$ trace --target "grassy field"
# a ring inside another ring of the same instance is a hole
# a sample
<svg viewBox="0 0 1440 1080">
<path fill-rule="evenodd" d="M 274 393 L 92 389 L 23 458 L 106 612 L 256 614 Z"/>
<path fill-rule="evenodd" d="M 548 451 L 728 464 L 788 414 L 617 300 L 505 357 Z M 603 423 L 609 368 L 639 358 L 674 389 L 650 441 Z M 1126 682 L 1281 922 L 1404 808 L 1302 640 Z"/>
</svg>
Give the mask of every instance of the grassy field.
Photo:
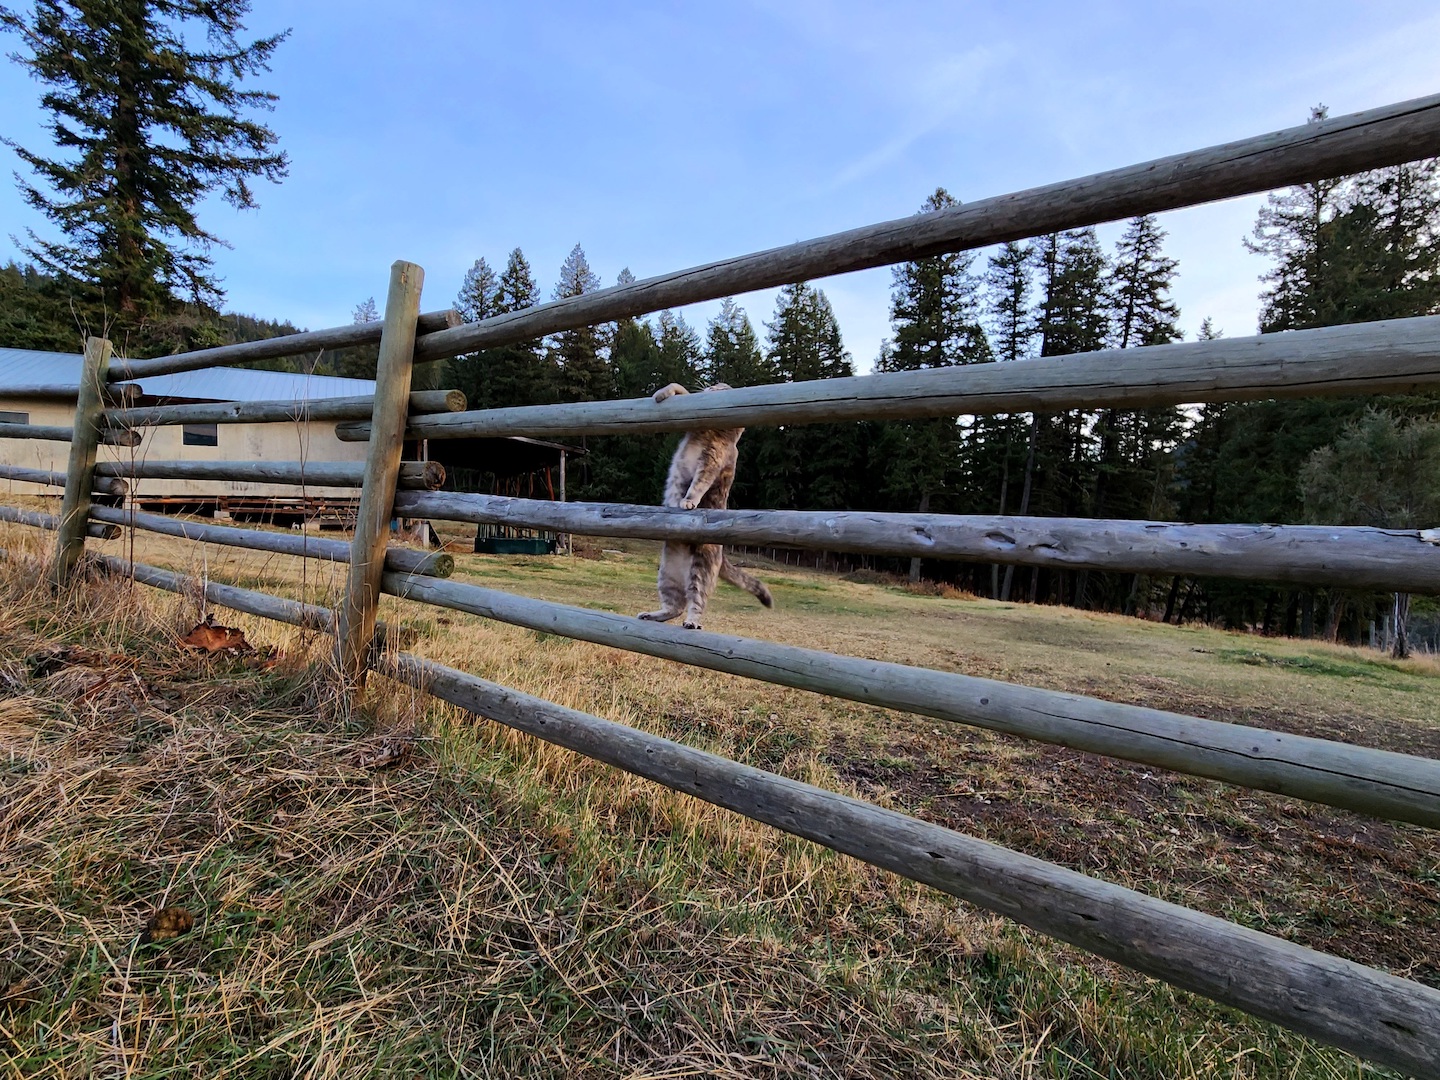
<svg viewBox="0 0 1440 1080">
<path fill-rule="evenodd" d="M 244 658 L 198 657 L 174 645 L 199 614 L 192 601 L 104 582 L 57 598 L 36 589 L 34 564 L 8 562 L 0 580 L 0 1063 L 12 1076 L 246 1076 L 1349 1077 L 1384 1075 L 1283 1031 L 1118 968 L 887 874 L 375 680 L 364 715 L 341 720 L 325 687 L 323 642 L 220 610 L 262 649 Z M 1300 942 L 1440 986 L 1440 846 L 1424 831 L 494 624 L 456 613 L 388 602 L 384 615 L 419 632 L 414 651 L 537 694 L 882 804 Z M 1367 652 L 962 597 L 769 568 L 776 611 L 722 585 L 708 628 L 1440 757 L 1440 668 L 1424 661 L 1395 664 Z M 582 558 L 458 557 L 457 579 L 627 614 L 652 605 L 655 553 L 647 544 L 605 544 Z M 333 568 L 138 535 L 136 558 L 324 602 L 340 580 Z M 137 936 L 152 910 L 177 903 L 194 913 L 195 929 L 169 941 L 141 944 Z M 0 544 L 35 551 L 35 533 L 9 526 Z"/>
</svg>

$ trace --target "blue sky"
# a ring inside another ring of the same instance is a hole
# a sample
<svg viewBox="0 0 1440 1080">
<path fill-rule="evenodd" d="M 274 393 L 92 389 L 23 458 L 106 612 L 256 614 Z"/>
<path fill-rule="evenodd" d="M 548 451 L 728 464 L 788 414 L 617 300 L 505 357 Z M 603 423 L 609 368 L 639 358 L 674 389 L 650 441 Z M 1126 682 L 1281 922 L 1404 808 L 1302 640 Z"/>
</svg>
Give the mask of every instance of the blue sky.
<svg viewBox="0 0 1440 1080">
<path fill-rule="evenodd" d="M 938 184 L 967 201 L 1298 124 L 1318 102 L 1341 114 L 1440 91 L 1440 11 L 1431 3 L 907 3 L 553 4 L 255 0 L 249 24 L 256 35 L 293 27 L 263 84 L 282 98 L 270 120 L 293 163 L 288 181 L 258 187 L 259 210 L 240 214 L 216 200 L 201 221 L 235 246 L 216 253 L 230 308 L 315 328 L 347 322 L 356 303 L 373 294 L 381 305 L 390 262 L 404 257 L 426 268 L 425 308 L 448 305 L 469 265 L 482 254 L 497 266 L 517 244 L 525 250 L 547 295 L 569 248 L 579 241 L 607 285 L 624 266 L 640 277 L 911 213 Z M 1177 296 L 1187 337 L 1207 314 L 1230 336 L 1254 333 L 1260 261 L 1240 246 L 1261 201 L 1258 197 L 1164 215 L 1169 252 L 1181 261 Z M 889 270 L 875 270 L 823 281 L 859 369 L 867 370 L 887 330 Z M 0 131 L 31 147 L 39 143 L 38 86 L 13 64 L 0 64 Z M 5 183 L 0 186 L 0 235 L 47 229 Z M 769 291 L 741 298 L 761 332 L 774 307 Z M 701 328 L 714 304 L 684 311 Z M 13 153 L 0 147 L 0 167 L 19 168 Z M 0 259 L 17 254 L 3 238 Z"/>
</svg>

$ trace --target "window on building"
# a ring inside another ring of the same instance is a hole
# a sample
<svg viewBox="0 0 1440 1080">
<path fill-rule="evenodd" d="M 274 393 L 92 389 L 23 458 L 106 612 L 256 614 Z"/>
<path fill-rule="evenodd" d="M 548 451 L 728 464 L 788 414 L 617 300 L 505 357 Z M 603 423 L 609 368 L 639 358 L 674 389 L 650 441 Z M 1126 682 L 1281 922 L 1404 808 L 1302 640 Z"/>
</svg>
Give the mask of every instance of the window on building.
<svg viewBox="0 0 1440 1080">
<path fill-rule="evenodd" d="M 218 446 L 218 424 L 189 424 L 182 427 L 182 444 L 188 446 Z"/>
<path fill-rule="evenodd" d="M 29 416 L 28 412 L 5 411 L 0 411 L 0 423 L 29 424 Z"/>
</svg>

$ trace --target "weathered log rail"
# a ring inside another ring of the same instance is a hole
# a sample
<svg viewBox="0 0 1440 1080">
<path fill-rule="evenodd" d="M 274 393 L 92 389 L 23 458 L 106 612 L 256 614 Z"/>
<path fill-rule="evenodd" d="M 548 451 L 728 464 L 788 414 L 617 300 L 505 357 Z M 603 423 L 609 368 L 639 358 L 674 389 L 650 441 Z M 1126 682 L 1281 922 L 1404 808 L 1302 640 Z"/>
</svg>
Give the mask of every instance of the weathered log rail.
<svg viewBox="0 0 1440 1080">
<path fill-rule="evenodd" d="M 384 321 L 374 321 L 195 351 L 147 360 L 118 359 L 111 365 L 109 376 L 110 381 L 124 381 L 197 370 L 209 367 L 240 364 L 314 353 L 329 350 L 378 344 L 384 332 Z M 462 321 L 454 308 L 418 315 L 417 332 L 428 334 L 456 327 Z"/>
<path fill-rule="evenodd" d="M 910 877 L 1123 964 L 1415 1075 L 1440 1076 L 1440 991 L 1328 956 L 919 821 L 516 692 L 387 647 L 374 613 L 381 593 L 492 620 L 836 697 L 1173 770 L 1430 828 L 1440 828 L 1440 761 L 965 676 L 672 627 L 440 579 L 447 562 L 385 546 L 393 514 L 692 543 L 772 544 L 882 554 L 1440 592 L 1440 550 L 1428 533 L 1377 529 L 910 515 L 702 511 L 592 504 L 562 505 L 436 492 L 444 472 L 399 460 L 402 438 L 608 435 L 657 431 L 1430 390 L 1440 386 L 1440 317 L 930 371 L 737 389 L 725 393 L 468 412 L 409 393 L 411 365 L 727 295 L 1143 214 L 1440 155 L 1440 95 L 701 266 L 460 326 L 452 312 L 418 316 L 420 267 L 396 263 L 384 321 L 108 367 L 110 388 L 151 375 L 379 341 L 380 375 L 373 400 L 106 408 L 99 431 L 120 437 L 154 424 L 337 419 L 342 438 L 371 441 L 367 463 L 102 462 L 80 481 L 67 473 L 67 506 L 110 478 L 172 477 L 361 488 L 361 526 L 350 545 L 91 507 L 87 528 L 111 536 L 120 524 L 195 540 L 351 563 L 340 612 L 104 556 L 101 565 L 158 589 L 203 593 L 212 603 L 335 635 L 348 693 L 360 694 L 366 669 L 381 672 L 458 706 Z M 55 517 L 0 507 L 0 520 L 56 529 Z M 10 467 L 0 477 L 52 483 Z"/>
<path fill-rule="evenodd" d="M 90 513 L 92 520 L 200 542 L 272 553 L 344 563 L 350 562 L 351 545 L 345 541 L 290 532 L 282 533 L 224 526 L 152 513 L 95 506 Z M 385 553 L 384 563 L 386 571 L 443 578 L 450 576 L 454 568 L 454 557 L 442 551 L 431 552 L 402 547 L 389 547 Z"/>
<path fill-rule="evenodd" d="M 420 417 L 407 426 L 407 437 L 432 439 L 507 436 L 547 438 L 852 421 L 1026 412 L 1054 412 L 1072 408 L 1132 408 L 1193 403 L 1344 394 L 1407 393 L 1440 387 L 1440 315 L 1375 323 L 1023 360 L 738 388 L 717 393 L 677 395 L 658 405 L 649 398 L 520 407 Z M 336 433 L 342 440 L 365 441 L 370 430 L 364 422 L 339 425 Z"/>
<path fill-rule="evenodd" d="M 799 511 L 697 510 L 624 504 L 564 503 L 479 494 L 434 491 L 398 493 L 394 509 L 403 516 L 547 530 L 593 536 L 746 546 L 773 545 L 832 551 L 1149 574 L 1205 576 L 1420 593 L 1440 593 L 1440 545 L 1425 539 L 1421 531 L 1360 527 L 1260 525 L 1205 525 L 1129 520 Z"/>
<path fill-rule="evenodd" d="M 364 465 L 360 462 L 303 462 L 152 460 L 98 462 L 96 472 L 98 476 L 131 479 L 177 479 L 284 484 L 302 487 L 342 487 L 360 488 L 364 479 Z M 445 478 L 444 466 L 437 462 L 402 462 L 397 476 L 400 489 L 433 490 L 442 486 Z"/>
<path fill-rule="evenodd" d="M 222 402 L 110 409 L 105 414 L 106 423 L 116 428 L 209 423 L 241 423 L 327 421 L 344 421 L 368 418 L 373 412 L 374 396 L 345 397 L 295 401 L 264 401 Z M 464 411 L 466 404 L 465 394 L 457 390 L 413 391 L 409 396 L 408 412 L 413 415 Z"/>
<path fill-rule="evenodd" d="M 60 517 L 42 512 L 0 505 L 0 521 L 52 531 L 58 531 L 60 526 Z M 114 525 L 91 521 L 86 527 L 86 535 L 100 539 L 117 539 L 121 534 L 121 530 Z"/>
<path fill-rule="evenodd" d="M 64 488 L 66 484 L 66 473 L 6 464 L 0 464 L 0 480 L 14 480 L 38 485 Z M 124 498 L 128 492 L 128 486 L 125 481 L 118 478 L 99 476 L 92 487 L 95 493 L 116 498 Z"/>
<path fill-rule="evenodd" d="M 0 438 L 64 442 L 69 443 L 73 440 L 74 428 L 56 425 L 41 425 L 6 423 L 0 423 Z M 128 447 L 138 447 L 142 441 L 139 432 L 119 428 L 103 430 L 99 435 L 98 440 L 101 444 Z"/>
</svg>

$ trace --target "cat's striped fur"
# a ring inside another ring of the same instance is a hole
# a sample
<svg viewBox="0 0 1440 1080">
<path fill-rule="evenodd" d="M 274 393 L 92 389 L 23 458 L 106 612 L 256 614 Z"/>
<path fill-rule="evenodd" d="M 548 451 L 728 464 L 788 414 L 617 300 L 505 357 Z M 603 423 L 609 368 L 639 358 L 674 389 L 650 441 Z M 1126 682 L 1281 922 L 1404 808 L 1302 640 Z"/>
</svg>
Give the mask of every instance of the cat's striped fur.
<svg viewBox="0 0 1440 1080">
<path fill-rule="evenodd" d="M 751 593 L 767 607 L 773 607 L 773 598 L 765 584 L 726 560 L 722 545 L 667 542 L 663 546 L 658 577 L 660 610 L 639 613 L 639 618 L 656 621 L 669 621 L 684 613 L 684 627 L 699 630 L 709 598 L 720 578 Z M 691 431 L 684 435 L 672 459 L 664 492 L 664 505 L 692 509 L 725 509 L 733 483 L 742 428 Z M 656 403 L 689 391 L 676 382 L 654 393 Z M 715 384 L 706 390 L 715 391 L 730 389 L 726 384 Z"/>
</svg>

